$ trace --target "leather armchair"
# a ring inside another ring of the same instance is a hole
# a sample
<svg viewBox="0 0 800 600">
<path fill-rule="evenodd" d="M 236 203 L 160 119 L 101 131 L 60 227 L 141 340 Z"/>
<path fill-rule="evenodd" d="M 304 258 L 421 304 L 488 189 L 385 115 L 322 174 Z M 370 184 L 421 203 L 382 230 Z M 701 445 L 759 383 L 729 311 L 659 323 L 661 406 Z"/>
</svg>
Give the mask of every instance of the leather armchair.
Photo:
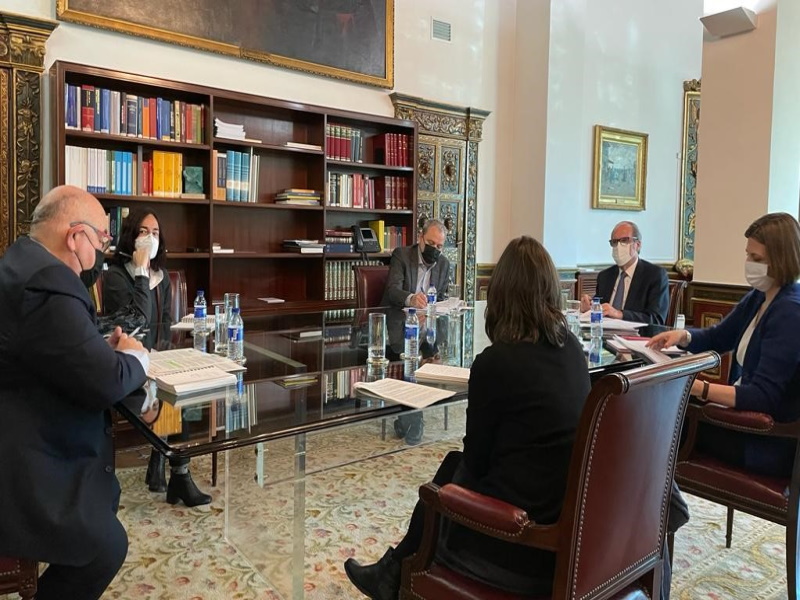
<svg viewBox="0 0 800 600">
<path fill-rule="evenodd" d="M 389 266 L 353 266 L 356 288 L 357 308 L 369 308 L 379 306 L 385 290 L 389 274 Z"/>
<path fill-rule="evenodd" d="M 684 280 L 669 280 L 669 306 L 665 325 L 669 327 L 674 327 L 676 318 L 683 303 L 683 294 L 688 282 Z"/>
<path fill-rule="evenodd" d="M 559 520 L 551 525 L 532 522 L 524 510 L 453 484 L 440 487 L 429 483 L 421 487 L 420 496 L 425 505 L 425 534 L 419 551 L 402 564 L 400 600 L 440 599 L 457 600 L 516 600 L 521 597 L 494 588 L 436 562 L 436 548 L 442 516 L 484 534 L 513 543 L 545 549 L 556 553 L 556 568 L 551 599 L 590 598 L 594 600 L 659 600 L 667 517 L 680 430 L 692 381 L 698 372 L 719 365 L 719 355 L 710 352 L 605 376 L 593 385 L 581 416 L 570 466 L 564 503 Z"/>
<path fill-rule="evenodd" d="M 796 452 L 793 471 L 790 478 L 771 477 L 750 473 L 744 468 L 734 467 L 697 451 L 694 447 L 698 426 L 701 422 L 731 430 L 756 435 L 787 438 L 800 441 L 800 421 L 785 423 L 775 422 L 769 414 L 735 410 L 715 405 L 700 405 L 690 404 L 686 415 L 685 428 L 687 432 L 686 439 L 680 450 L 675 479 L 682 490 L 727 507 L 726 548 L 731 547 L 734 509 L 768 520 L 786 527 L 786 551 L 788 598 L 794 600 L 798 599 L 798 582 L 797 578 L 798 562 L 797 552 L 798 540 L 798 505 L 800 501 L 800 461 Z"/>
<path fill-rule="evenodd" d="M 0 556 L 0 595 L 5 594 L 15 593 L 19 594 L 22 600 L 32 600 L 37 590 L 38 570 L 38 562 L 31 560 L 4 557 Z"/>
</svg>

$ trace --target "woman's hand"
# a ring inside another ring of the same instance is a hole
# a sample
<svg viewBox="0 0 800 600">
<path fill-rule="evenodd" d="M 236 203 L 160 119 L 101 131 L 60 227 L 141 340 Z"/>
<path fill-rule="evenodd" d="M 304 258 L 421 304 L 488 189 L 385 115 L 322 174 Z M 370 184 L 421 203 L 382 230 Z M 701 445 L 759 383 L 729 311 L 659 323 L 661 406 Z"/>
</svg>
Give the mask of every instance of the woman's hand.
<svg viewBox="0 0 800 600">
<path fill-rule="evenodd" d="M 132 262 L 134 263 L 134 267 L 141 268 L 148 268 L 150 260 L 149 256 L 150 254 L 150 246 L 143 246 L 135 250 L 132 255 Z"/>
<path fill-rule="evenodd" d="M 660 350 L 675 345 L 685 344 L 687 340 L 687 330 L 671 330 L 673 331 L 663 332 L 654 336 L 647 342 L 646 347 Z"/>
</svg>

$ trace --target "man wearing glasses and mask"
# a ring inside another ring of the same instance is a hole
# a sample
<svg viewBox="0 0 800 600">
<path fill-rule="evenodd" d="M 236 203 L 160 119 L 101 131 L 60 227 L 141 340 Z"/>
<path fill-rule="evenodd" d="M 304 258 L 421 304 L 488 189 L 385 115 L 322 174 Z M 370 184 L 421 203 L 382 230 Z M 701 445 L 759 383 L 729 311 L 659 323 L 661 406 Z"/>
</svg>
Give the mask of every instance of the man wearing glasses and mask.
<svg viewBox="0 0 800 600">
<path fill-rule="evenodd" d="M 616 225 L 609 240 L 615 265 L 598 273 L 595 296 L 600 296 L 604 316 L 610 318 L 664 325 L 669 307 L 668 277 L 665 269 L 639 258 L 642 241 L 641 234 L 636 224 L 630 221 L 623 221 Z M 581 311 L 590 310 L 591 299 L 587 294 L 581 298 Z"/>
<path fill-rule="evenodd" d="M 124 562 L 128 547 L 126 532 L 116 516 L 120 490 L 115 474 L 110 407 L 140 389 L 145 382 L 149 358 L 141 343 L 116 329 L 107 340 L 98 332 L 95 309 L 81 278 L 92 277 L 111 241 L 103 208 L 91 194 L 72 186 L 60 186 L 45 195 L 33 213 L 30 236 L 20 238 L 8 248 L 0 263 L 0 408 L 8 425 L 0 438 L 0 554 L 50 563 L 48 568 L 39 579 L 37 600 L 93 600 L 99 598 Z"/>
</svg>

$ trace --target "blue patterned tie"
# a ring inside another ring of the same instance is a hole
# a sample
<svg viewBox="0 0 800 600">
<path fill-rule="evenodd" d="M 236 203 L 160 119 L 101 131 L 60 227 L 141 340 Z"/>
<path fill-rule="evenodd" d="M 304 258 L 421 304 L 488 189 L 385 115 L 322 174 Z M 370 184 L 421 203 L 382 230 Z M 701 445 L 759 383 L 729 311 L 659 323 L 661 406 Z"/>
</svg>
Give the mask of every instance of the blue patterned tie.
<svg viewBox="0 0 800 600">
<path fill-rule="evenodd" d="M 620 269 L 620 274 L 618 280 L 617 286 L 612 303 L 612 307 L 618 310 L 622 310 L 624 295 L 624 282 L 626 274 L 624 270 Z"/>
</svg>

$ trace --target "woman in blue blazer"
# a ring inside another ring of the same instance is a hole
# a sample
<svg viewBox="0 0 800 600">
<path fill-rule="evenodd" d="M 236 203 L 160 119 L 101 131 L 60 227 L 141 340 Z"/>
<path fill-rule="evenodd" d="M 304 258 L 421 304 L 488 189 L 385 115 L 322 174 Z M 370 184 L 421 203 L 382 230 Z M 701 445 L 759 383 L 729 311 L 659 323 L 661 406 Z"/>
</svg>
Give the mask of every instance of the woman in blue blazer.
<svg viewBox="0 0 800 600">
<path fill-rule="evenodd" d="M 800 226 L 794 217 L 786 213 L 766 214 L 754 222 L 745 231 L 746 245 L 745 274 L 747 281 L 753 288 L 719 324 L 709 328 L 670 331 L 654 336 L 649 345 L 657 349 L 677 344 L 693 352 L 712 350 L 719 352 L 733 351 L 729 384 L 718 384 L 695 380 L 691 393 L 699 399 L 741 410 L 767 413 L 780 423 L 800 419 L 800 284 L 796 283 L 800 275 Z M 772 439 L 705 426 L 699 431 L 697 443 L 700 449 L 724 461 L 768 475 L 789 476 L 792 469 L 795 450 L 793 441 Z"/>
</svg>

